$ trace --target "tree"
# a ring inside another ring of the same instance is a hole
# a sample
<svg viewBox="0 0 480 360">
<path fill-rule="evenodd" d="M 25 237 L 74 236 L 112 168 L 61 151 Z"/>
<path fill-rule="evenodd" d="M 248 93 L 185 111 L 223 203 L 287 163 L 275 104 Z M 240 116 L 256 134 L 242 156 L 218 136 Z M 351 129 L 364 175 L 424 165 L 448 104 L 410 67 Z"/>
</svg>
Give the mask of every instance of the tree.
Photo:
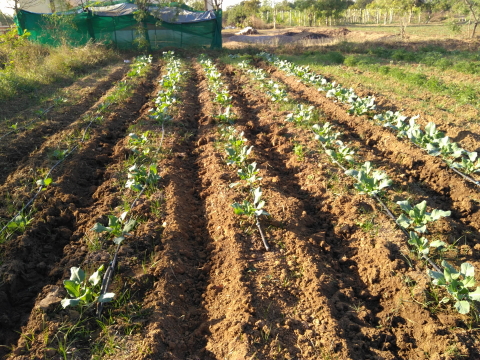
<svg viewBox="0 0 480 360">
<path fill-rule="evenodd" d="M 474 38 L 476 34 L 476 30 L 480 22 L 480 0 L 423 0 L 422 3 L 436 9 L 456 11 L 470 16 L 473 24 L 473 28 L 471 33 L 471 37 Z"/>
</svg>

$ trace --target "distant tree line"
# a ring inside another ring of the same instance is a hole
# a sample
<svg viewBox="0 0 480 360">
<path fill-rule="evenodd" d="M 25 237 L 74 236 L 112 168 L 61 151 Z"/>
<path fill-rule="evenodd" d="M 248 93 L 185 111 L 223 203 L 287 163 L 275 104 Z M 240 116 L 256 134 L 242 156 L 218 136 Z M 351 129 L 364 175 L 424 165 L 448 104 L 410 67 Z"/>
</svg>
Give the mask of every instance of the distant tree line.
<svg viewBox="0 0 480 360">
<path fill-rule="evenodd" d="M 285 0 L 280 1 L 270 0 L 243 0 L 240 4 L 228 7 L 225 12 L 224 18 L 227 25 L 246 26 L 273 24 L 274 28 L 278 24 L 286 26 L 318 26 L 363 23 L 388 24 L 401 22 L 405 25 L 413 23 L 429 23 L 434 13 L 441 11 L 459 15 L 463 20 L 468 21 L 473 25 L 471 35 L 475 36 L 477 27 L 480 21 L 480 0 L 348 0 L 296 0 L 292 2 Z"/>
</svg>

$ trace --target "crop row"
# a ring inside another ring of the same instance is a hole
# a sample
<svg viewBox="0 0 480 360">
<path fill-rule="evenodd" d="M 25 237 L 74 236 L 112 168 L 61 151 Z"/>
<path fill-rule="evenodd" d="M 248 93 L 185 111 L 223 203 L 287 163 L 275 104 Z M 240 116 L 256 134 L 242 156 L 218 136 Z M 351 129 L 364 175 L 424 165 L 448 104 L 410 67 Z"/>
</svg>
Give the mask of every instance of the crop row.
<svg viewBox="0 0 480 360">
<path fill-rule="evenodd" d="M 123 242 L 137 224 L 137 220 L 130 213 L 141 196 L 148 191 L 152 192 L 161 178 L 158 172 L 156 163 L 160 149 L 162 148 L 166 123 L 171 119 L 171 110 L 176 101 L 176 95 L 182 75 L 180 70 L 181 62 L 174 56 L 173 52 L 166 52 L 164 56 L 166 63 L 166 73 L 160 81 L 161 90 L 155 100 L 155 107 L 150 110 L 150 117 L 162 128 L 161 142 L 152 148 L 148 130 L 140 135 L 133 133 L 129 133 L 128 148 L 132 151 L 129 159 L 125 162 L 127 177 L 124 187 L 130 194 L 130 201 L 125 205 L 121 214 L 107 214 L 108 224 L 96 223 L 92 230 L 96 233 L 103 235 L 103 241 L 112 240 L 116 247 L 112 260 L 105 273 L 103 281 L 100 281 L 100 273 L 103 269 L 103 265 L 87 280 L 83 271 L 77 267 L 72 267 L 70 280 L 64 280 L 64 286 L 70 298 L 62 300 L 63 307 L 81 305 L 86 307 L 98 302 L 97 316 L 101 315 L 103 303 L 112 301 L 115 294 L 107 292 L 113 278 L 113 274 L 117 265 L 118 253 Z"/>
<path fill-rule="evenodd" d="M 83 119 L 80 126 L 85 125 L 63 142 L 58 145 L 58 148 L 48 156 L 56 162 L 48 169 L 43 169 L 43 176 L 39 179 L 33 179 L 33 183 L 37 186 L 36 190 L 31 198 L 27 200 L 21 208 L 10 219 L 5 221 L 0 231 L 0 235 L 3 241 L 8 240 L 14 233 L 23 232 L 28 224 L 33 220 L 35 210 L 32 206 L 41 193 L 50 185 L 53 183 L 52 173 L 58 167 L 72 154 L 89 139 L 89 131 L 93 124 L 101 124 L 104 116 L 114 104 L 118 104 L 128 97 L 133 88 L 135 79 L 141 77 L 145 76 L 152 61 L 151 57 L 142 56 L 135 59 L 132 65 L 132 69 L 128 74 L 126 80 L 119 82 L 115 88 L 94 111 Z"/>
<path fill-rule="evenodd" d="M 286 60 L 282 60 L 274 55 L 263 52 L 258 55 L 289 75 L 297 77 L 303 83 L 317 87 L 318 91 L 326 93 L 326 97 L 350 106 L 348 113 L 358 115 L 366 115 L 377 124 L 394 131 L 398 137 L 408 139 L 414 144 L 425 150 L 429 155 L 441 157 L 452 170 L 468 181 L 480 186 L 479 182 L 470 175 L 480 171 L 480 159 L 477 152 L 469 152 L 461 148 L 459 144 L 451 141 L 444 133 L 438 130 L 436 124 L 430 121 L 424 129 L 416 123 L 417 115 L 409 119 L 400 112 L 388 111 L 384 113 L 374 115 L 376 108 L 374 97 L 360 98 L 352 88 L 348 89 L 334 82 L 330 82 L 325 78 L 304 66 L 298 66 Z"/>
<path fill-rule="evenodd" d="M 450 215 L 450 211 L 444 211 L 435 209 L 428 213 L 426 201 L 412 206 L 408 200 L 396 201 L 403 212 L 397 219 L 382 199 L 385 194 L 385 189 L 393 184 L 384 172 L 374 169 L 370 162 L 361 163 L 355 162 L 355 151 L 340 140 L 341 135 L 330 123 L 318 124 L 314 108 L 308 107 L 304 104 L 297 104 L 293 112 L 286 116 L 286 120 L 308 128 L 312 131 L 327 155 L 343 170 L 345 174 L 353 177 L 356 181 L 354 188 L 361 194 L 369 195 L 379 202 L 389 215 L 407 236 L 407 241 L 418 255 L 428 261 L 434 270 L 428 270 L 428 275 L 433 279 L 432 283 L 437 286 L 445 287 L 450 297 L 455 300 L 454 308 L 461 314 L 467 314 L 472 309 L 476 309 L 475 301 L 480 301 L 480 286 L 471 292 L 470 288 L 475 287 L 474 266 L 468 263 L 462 263 L 459 272 L 444 259 L 441 264 L 443 270 L 428 257 L 431 248 L 441 250 L 448 246 L 445 242 L 436 240 L 431 242 L 427 237 L 427 224 L 438 220 L 443 217 Z M 368 113 L 366 106 L 371 108 L 372 98 L 361 99 L 351 93 L 349 97 L 342 97 L 345 93 L 344 89 L 334 84 L 328 94 L 351 104 L 350 113 Z M 255 80 L 263 82 L 276 89 L 282 89 L 282 85 L 271 80 L 266 81 L 267 73 L 261 69 L 254 68 L 246 61 L 242 61 L 237 66 L 253 76 Z M 310 79 L 316 75 L 306 73 L 305 68 L 302 68 L 303 76 Z M 314 81 L 320 81 L 326 87 L 326 79 L 314 78 Z M 439 301 L 444 304 L 449 301 L 449 297 L 445 297 Z M 284 101 L 289 101 L 286 96 Z"/>
<path fill-rule="evenodd" d="M 230 187 L 235 187 L 240 188 L 242 193 L 246 193 L 246 198 L 241 202 L 234 202 L 232 205 L 235 214 L 257 219 L 255 220 L 265 248 L 268 252 L 269 248 L 259 220 L 262 215 L 270 215 L 264 210 L 265 202 L 262 198 L 262 193 L 261 189 L 257 184 L 263 179 L 258 175 L 259 171 L 256 162 L 247 163 L 248 158 L 252 152 L 253 146 L 246 145 L 248 140 L 244 138 L 243 132 L 239 133 L 232 125 L 237 115 L 232 112 L 231 96 L 221 80 L 221 74 L 217 69 L 213 61 L 204 55 L 202 55 L 199 60 L 205 72 L 210 92 L 213 94 L 213 101 L 218 107 L 218 114 L 212 114 L 220 123 L 219 130 L 225 153 L 224 159 L 227 164 L 235 169 L 238 176 L 241 181 L 230 184 Z"/>
</svg>

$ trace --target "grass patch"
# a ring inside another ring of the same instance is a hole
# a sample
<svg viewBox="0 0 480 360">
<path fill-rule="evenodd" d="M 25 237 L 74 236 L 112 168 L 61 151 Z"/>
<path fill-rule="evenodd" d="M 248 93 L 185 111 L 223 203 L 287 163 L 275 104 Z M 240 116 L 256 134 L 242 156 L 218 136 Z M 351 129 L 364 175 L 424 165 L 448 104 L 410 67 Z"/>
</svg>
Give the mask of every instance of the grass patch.
<svg viewBox="0 0 480 360">
<path fill-rule="evenodd" d="M 101 45 L 90 43 L 81 47 L 72 47 L 64 44 L 58 47 L 53 47 L 34 43 L 28 40 L 28 36 L 17 36 L 14 29 L 0 37 L 0 107 L 8 106 L 8 101 L 17 97 L 34 92 L 47 85 L 64 80 L 71 80 L 80 75 L 91 72 L 93 67 L 106 65 L 113 60 L 117 61 L 118 57 L 113 50 L 108 49 Z"/>
</svg>

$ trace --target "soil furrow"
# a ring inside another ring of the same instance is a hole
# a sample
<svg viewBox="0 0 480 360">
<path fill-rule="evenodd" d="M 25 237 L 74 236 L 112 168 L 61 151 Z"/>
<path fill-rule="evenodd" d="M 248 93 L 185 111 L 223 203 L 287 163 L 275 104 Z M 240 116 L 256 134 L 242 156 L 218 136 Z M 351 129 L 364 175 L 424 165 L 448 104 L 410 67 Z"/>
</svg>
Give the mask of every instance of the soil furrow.
<svg viewBox="0 0 480 360">
<path fill-rule="evenodd" d="M 205 265 L 210 257 L 210 242 L 205 215 L 205 204 L 200 197 L 201 185 L 199 179 L 198 155 L 194 153 L 198 127 L 199 105 L 196 73 L 191 72 L 184 87 L 186 91 L 181 95 L 182 107 L 169 127 L 172 133 L 172 154 L 163 166 L 162 174 L 165 185 L 165 211 L 166 215 L 161 243 L 154 261 L 154 266 L 151 271 L 155 278 L 155 283 L 144 302 L 144 306 L 153 309 L 145 329 L 142 348 L 147 350 L 143 353 L 135 358 L 162 359 L 181 359 L 210 358 L 205 348 L 205 336 L 209 333 L 206 314 L 202 301 L 202 294 L 205 293 L 208 281 L 208 269 Z"/>
<path fill-rule="evenodd" d="M 1 251 L 3 260 L 1 271 L 3 281 L 0 288 L 1 300 L 1 316 L 4 320 L 0 336 L 1 344 L 10 344 L 15 342 L 18 336 L 17 331 L 26 323 L 31 312 L 35 298 L 46 284 L 56 283 L 58 279 L 69 277 L 70 266 L 77 266 L 82 261 L 76 257 L 64 262 L 75 249 L 74 245 L 81 236 L 75 233 L 78 224 L 93 202 L 92 197 L 101 181 L 105 165 L 110 164 L 113 147 L 119 138 L 124 137 L 127 123 L 135 118 L 152 89 L 150 84 L 154 74 L 153 69 L 145 81 L 141 82 L 132 97 L 108 117 L 101 128 L 93 130 L 90 140 L 61 168 L 58 180 L 55 185 L 48 188 L 37 201 L 35 205 L 39 213 L 29 229 L 23 234 L 2 245 Z M 85 256 L 87 250 L 85 246 L 82 256 Z"/>
<path fill-rule="evenodd" d="M 3 170 L 0 175 L 0 183 L 3 183 L 7 178 L 9 174 L 17 169 L 19 163 L 29 156 L 31 152 L 40 147 L 49 137 L 77 120 L 88 109 L 118 81 L 124 76 L 127 69 L 125 65 L 114 68 L 107 76 L 89 82 L 88 91 L 80 101 L 72 106 L 62 107 L 58 110 L 54 109 L 52 112 L 48 113 L 46 120 L 38 120 L 39 124 L 33 124 L 31 129 L 23 131 L 19 134 L 11 134 L 1 141 L 0 155 L 0 165 Z"/>
<path fill-rule="evenodd" d="M 406 277 L 414 278 L 419 287 L 425 289 L 426 275 L 412 269 L 403 261 L 400 249 L 404 247 L 404 239 L 401 233 L 395 229 L 386 217 L 380 214 L 373 215 L 377 224 L 376 234 L 374 238 L 360 229 L 358 218 L 363 212 L 372 213 L 376 207 L 373 201 L 362 196 L 349 194 L 332 197 L 313 182 L 308 180 L 308 174 L 306 178 L 299 175 L 299 181 L 309 187 L 312 199 L 319 194 L 324 197 L 317 207 L 329 215 L 325 221 L 326 243 L 329 248 L 321 262 L 332 265 L 333 274 L 323 270 L 323 279 L 333 278 L 328 285 L 321 282 L 321 287 L 329 301 L 331 316 L 338 321 L 340 330 L 339 334 L 346 342 L 351 358 L 360 359 L 378 356 L 386 358 L 410 358 L 411 352 L 432 351 L 431 340 L 435 333 L 446 327 L 412 301 L 408 290 L 403 284 Z M 283 119 L 282 113 L 267 110 L 268 106 L 259 105 L 258 119 L 263 119 L 264 128 L 258 130 L 266 134 L 274 119 Z M 269 136 L 269 141 L 273 143 L 287 155 L 294 144 L 287 144 L 284 132 L 283 136 Z M 419 332 L 404 319 L 418 319 L 429 324 L 428 329 L 433 331 Z M 446 343 L 458 340 L 458 334 L 445 334 Z M 319 252 L 315 245 L 313 249 L 305 250 L 306 254 Z M 414 336 L 405 336 L 405 327 L 410 329 L 406 332 Z M 254 94 L 250 96 L 254 102 L 258 95 Z M 288 164 L 293 161 L 284 158 L 283 162 Z M 288 218 L 300 219 L 299 214 Z M 277 122 L 273 128 L 278 129 L 280 124 Z M 310 176 L 316 172 L 309 170 Z M 415 346 L 410 345 L 414 338 Z M 244 90 L 251 87 L 244 85 Z M 289 182 L 284 179 L 281 184 Z M 423 338 L 431 339 L 424 342 Z M 391 319 L 397 316 L 395 322 Z M 252 109 L 251 113 L 258 112 Z M 237 84 L 243 83 L 237 80 Z"/>
<path fill-rule="evenodd" d="M 249 324 L 253 322 L 250 290 L 246 285 L 245 274 L 250 258 L 248 254 L 249 243 L 246 237 L 239 228 L 238 221 L 231 210 L 231 191 L 226 180 L 231 178 L 231 169 L 227 168 L 215 148 L 215 142 L 217 135 L 217 129 L 212 120 L 214 109 L 204 75 L 199 65 L 195 63 L 194 68 L 198 75 L 199 100 L 201 104 L 197 148 L 200 181 L 202 185 L 201 195 L 205 204 L 207 225 L 211 242 L 211 259 L 205 266 L 209 271 L 209 282 L 204 297 L 205 308 L 208 314 L 208 325 L 210 332 L 207 338 L 206 348 L 214 359 L 243 359 L 255 352 L 245 334 L 248 330 Z"/>
<path fill-rule="evenodd" d="M 361 117 L 349 116 L 342 107 L 319 94 L 317 90 L 302 84 L 278 71 L 270 68 L 273 76 L 285 83 L 296 96 L 303 97 L 312 104 L 320 107 L 327 116 L 337 120 L 347 131 L 347 135 L 366 145 L 366 149 L 363 154 L 366 160 L 372 159 L 382 165 L 396 183 L 401 185 L 403 189 L 417 192 L 423 197 L 428 199 L 429 206 L 446 210 L 452 210 L 452 221 L 448 230 L 451 235 L 450 242 L 455 241 L 466 233 L 473 234 L 467 238 L 472 247 L 478 246 L 480 239 L 478 233 L 480 229 L 478 220 L 480 215 L 479 196 L 477 188 L 461 179 L 450 170 L 439 158 L 433 157 L 413 145 L 400 140 L 387 130 L 370 124 L 367 120 Z"/>
</svg>

